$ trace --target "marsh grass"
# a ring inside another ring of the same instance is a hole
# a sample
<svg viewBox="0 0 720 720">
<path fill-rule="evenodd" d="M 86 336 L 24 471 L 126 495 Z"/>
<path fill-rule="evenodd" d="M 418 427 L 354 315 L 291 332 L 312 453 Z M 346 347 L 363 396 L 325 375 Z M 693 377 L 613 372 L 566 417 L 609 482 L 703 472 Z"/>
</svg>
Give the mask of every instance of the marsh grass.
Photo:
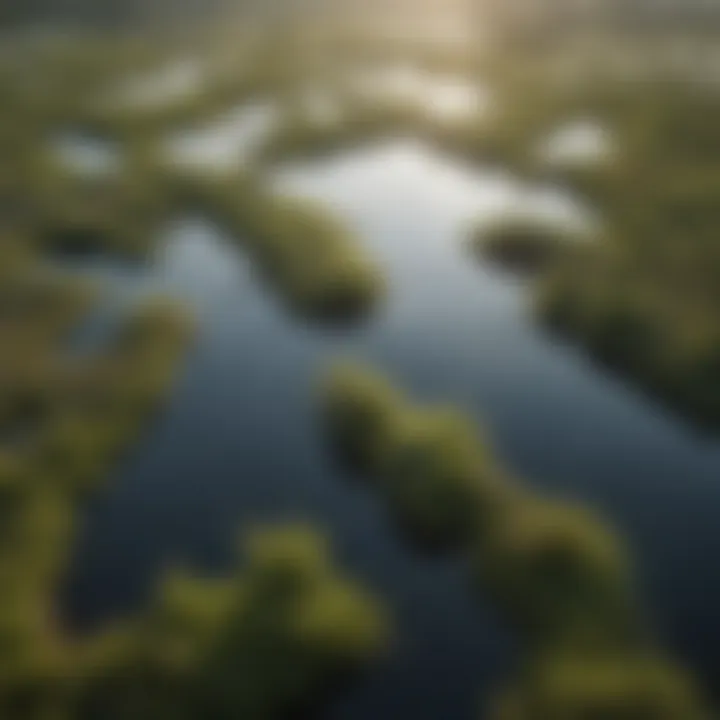
<svg viewBox="0 0 720 720">
<path fill-rule="evenodd" d="M 361 248 L 359 242 L 338 218 L 326 209 L 310 200 L 278 194 L 267 187 L 264 182 L 253 177 L 206 178 L 195 184 L 195 204 L 227 230 L 251 256 L 262 275 L 279 294 L 289 309 L 302 317 L 323 322 L 346 322 L 363 318 L 381 298 L 385 287 L 379 270 Z"/>
<path fill-rule="evenodd" d="M 346 150 L 391 138 L 405 135 L 413 128 L 420 128 L 423 115 L 409 103 L 366 100 L 355 97 L 349 88 L 334 96 L 338 106 L 338 117 L 331 122 L 323 123 L 315 122 L 299 113 L 288 112 L 281 123 L 269 133 L 258 153 L 259 160 L 266 163 L 276 163 L 289 160 L 327 156 L 341 150 Z"/>
<path fill-rule="evenodd" d="M 416 409 L 383 380 L 358 366 L 348 365 L 335 368 L 325 384 L 323 391 L 323 414 L 327 430 L 341 457 L 351 466 L 375 479 L 386 498 L 398 523 L 414 538 L 421 542 L 451 546 L 468 539 L 474 532 L 480 517 L 504 501 L 503 488 L 495 476 L 492 460 L 471 425 L 459 414 L 447 408 Z"/>
<path fill-rule="evenodd" d="M 94 647 L 85 650 L 88 672 L 80 691 L 80 717 L 92 716 L 93 708 L 109 708 L 110 718 L 152 718 L 176 712 L 188 713 L 189 717 L 281 717 L 321 701 L 343 677 L 383 651 L 388 637 L 388 622 L 384 611 L 375 599 L 333 567 L 326 541 L 311 528 L 297 526 L 256 531 L 247 539 L 247 563 L 225 580 L 204 580 L 176 571 L 166 578 L 147 614 L 92 642 Z"/>
<path fill-rule="evenodd" d="M 192 322 L 178 306 L 159 299 L 139 308 L 103 353 L 69 362 L 61 355 L 62 338 L 83 318 L 91 297 L 81 285 L 28 272 L 36 253 L 81 251 L 145 257 L 168 210 L 196 207 L 227 228 L 291 309 L 306 318 L 337 321 L 364 316 L 383 293 L 383 278 L 341 223 L 310 201 L 276 195 L 258 176 L 209 178 L 173 173 L 158 160 L 157 138 L 261 94 L 289 97 L 298 76 L 298 53 L 275 37 L 249 74 L 217 75 L 199 92 L 163 107 L 106 111 L 87 100 L 135 64 L 132 50 L 115 56 L 101 49 L 39 58 L 36 84 L 2 76 L 0 204 L 14 231 L 0 250 L 0 426 L 8 432 L 0 441 L 0 716 L 11 718 L 270 718 L 290 716 L 323 697 L 331 685 L 380 653 L 387 642 L 387 621 L 378 602 L 332 566 L 326 545 L 308 528 L 262 533 L 250 539 L 248 562 L 225 580 L 202 580 L 183 572 L 170 575 L 148 610 L 86 640 L 68 637 L 55 618 L 56 592 L 70 553 L 80 500 L 101 485 L 171 391 L 192 333 Z M 467 418 L 448 408 L 415 406 L 385 380 L 360 367 L 345 367 L 335 372 L 323 390 L 323 421 L 340 455 L 384 493 L 393 516 L 412 539 L 466 554 L 475 586 L 495 601 L 520 642 L 522 671 L 497 716 L 504 720 L 650 717 L 666 720 L 705 720 L 708 716 L 691 682 L 657 653 L 636 603 L 628 554 L 614 532 L 587 510 L 538 497 L 509 476 Z M 492 159 L 530 177 L 548 172 L 529 151 L 565 117 L 583 111 L 606 121 L 619 138 L 617 161 L 599 171 L 554 177 L 581 192 L 610 220 L 606 254 L 589 284 L 577 281 L 584 257 L 550 265 L 541 313 L 593 352 L 677 398 L 693 399 L 711 418 L 720 406 L 717 321 L 717 168 L 717 112 L 708 101 L 664 91 L 636 98 L 599 86 L 577 95 L 549 94 L 529 79 L 507 84 L 509 102 L 499 104 L 491 118 L 448 129 L 410 108 L 356 103 L 337 125 L 319 127 L 289 114 L 259 154 L 267 162 L 410 131 L 471 160 Z M 92 183 L 62 171 L 43 150 L 45 138 L 69 125 L 107 134 L 121 142 L 126 158 L 120 173 Z M 383 44 L 357 52 L 385 55 Z M 427 63 L 457 62 L 436 56 Z"/>
<path fill-rule="evenodd" d="M 527 637 L 527 641 L 536 647 L 579 644 L 583 647 L 616 649 L 638 641 L 642 633 L 640 618 L 635 613 L 631 585 L 632 577 L 626 551 L 610 529 L 584 509 L 561 503 L 529 498 L 518 502 L 507 512 L 501 514 L 483 542 L 476 546 L 473 562 L 474 576 L 481 591 L 489 591 L 505 617 Z"/>
<path fill-rule="evenodd" d="M 93 288 L 79 280 L 61 276 L 31 263 L 6 273 L 0 286 L 0 340 L 4 349 L 0 370 L 0 426 L 0 469 L 2 529 L 0 533 L 0 576 L 4 588 L 0 602 L 0 708 L 7 717 L 41 717 L 64 712 L 71 683 L 72 661 L 65 649 L 68 643 L 53 623 L 56 588 L 62 579 L 74 541 L 75 516 L 81 494 L 105 478 L 121 452 L 138 436 L 145 418 L 135 410 L 134 397 L 124 389 L 113 406 L 105 405 L 102 412 L 90 412 L 81 385 L 68 382 L 71 368 L 87 382 L 93 374 L 91 365 L 103 362 L 98 358 L 85 358 L 86 367 L 79 371 L 64 353 L 66 335 L 84 316 L 96 296 Z M 169 350 L 164 354 L 168 377 L 183 350 L 164 339 L 162 314 L 146 308 L 153 323 L 152 342 Z M 137 377 L 146 369 L 138 357 L 135 366 L 126 361 L 122 369 L 125 377 Z M 169 389 L 168 383 L 155 385 L 153 399 L 157 404 Z M 144 333 L 146 343 L 152 336 Z"/>
<path fill-rule="evenodd" d="M 69 637 L 52 622 L 56 592 L 73 547 L 75 518 L 82 498 L 101 483 L 146 425 L 148 417 L 169 393 L 194 329 L 188 312 L 165 297 L 145 299 L 126 320 L 113 340 L 100 354 L 61 361 L 55 343 L 48 344 L 51 372 L 37 389 L 40 403 L 28 440 L 20 448 L 3 445 L 0 454 L 0 574 L 4 590 L 0 599 L 0 708 L 7 717 L 135 718 L 190 716 L 279 718 L 323 701 L 367 662 L 381 654 L 389 638 L 389 619 L 377 600 L 332 565 L 328 543 L 315 531 L 305 526 L 259 531 L 247 538 L 247 561 L 225 580 L 203 580 L 179 571 L 167 576 L 148 610 L 84 639 Z M 0 324 L 6 341 L 29 322 L 56 327 L 46 316 L 58 314 L 66 327 L 82 315 L 80 307 L 58 311 L 57 296 L 72 295 L 72 279 L 47 289 L 39 279 L 23 277 L 2 285 L 4 320 L 11 315 L 25 322 Z"/>
<path fill-rule="evenodd" d="M 669 720 L 701 719 L 710 717 L 698 699 L 698 691 L 693 682 L 683 671 L 659 656 L 640 654 L 636 656 L 620 657 L 579 658 L 569 655 L 548 658 L 529 669 L 524 678 L 504 696 L 491 717 L 498 720 L 532 720 L 539 717 L 554 717 L 578 720 L 589 715 L 619 719 L 632 717 L 665 718 Z"/>
<path fill-rule="evenodd" d="M 536 304 L 539 319 L 556 332 L 578 343 L 589 355 L 701 429 L 714 431 L 720 418 L 720 387 L 717 381 L 720 254 L 717 236 L 720 182 L 717 165 L 720 149 L 717 138 L 718 105 L 711 91 L 660 81 L 645 83 L 598 81 L 580 86 L 554 86 L 548 82 L 536 82 L 534 87 L 517 79 L 506 85 L 504 101 L 499 91 L 495 121 L 489 125 L 489 141 L 508 165 L 529 177 L 544 177 L 574 192 L 601 219 L 603 231 L 591 248 L 580 248 L 569 261 L 541 263 Z M 533 149 L 549 132 L 570 117 L 595 117 L 613 139 L 613 155 L 600 165 L 565 170 L 539 164 Z M 489 245 L 515 260 L 519 245 L 504 238 Z"/>
<path fill-rule="evenodd" d="M 59 174 L 45 185 L 45 190 L 36 200 L 37 235 L 40 248 L 48 253 L 72 256 L 94 254 L 136 260 L 146 257 L 154 245 L 160 228 L 170 214 L 170 206 L 159 176 L 154 175 L 152 166 L 143 164 L 143 159 L 132 157 L 120 172 L 101 177 L 85 177 L 69 173 Z"/>
<path fill-rule="evenodd" d="M 471 250 L 494 265 L 514 273 L 534 275 L 547 271 L 570 258 L 574 252 L 586 250 L 589 238 L 561 222 L 519 213 L 513 214 L 507 213 L 488 223 L 483 223 L 471 232 L 468 242 Z"/>
</svg>

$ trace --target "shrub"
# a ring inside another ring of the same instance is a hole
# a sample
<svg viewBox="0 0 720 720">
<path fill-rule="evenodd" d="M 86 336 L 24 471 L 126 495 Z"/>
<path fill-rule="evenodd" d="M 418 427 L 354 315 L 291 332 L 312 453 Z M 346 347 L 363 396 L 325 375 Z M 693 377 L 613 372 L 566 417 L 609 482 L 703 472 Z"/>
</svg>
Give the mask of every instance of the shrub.
<svg viewBox="0 0 720 720">
<path fill-rule="evenodd" d="M 567 642 L 614 644 L 635 641 L 640 619 L 635 614 L 631 586 L 631 576 L 624 550 L 612 532 L 585 510 L 528 497 L 519 501 L 499 517 L 492 530 L 479 544 L 475 551 L 474 572 L 479 586 L 496 598 L 498 606 L 511 623 L 534 642 L 548 643 Z"/>
<path fill-rule="evenodd" d="M 384 379 L 358 365 L 342 364 L 333 367 L 324 382 L 321 395 L 325 425 L 335 449 L 341 458 L 362 471 L 372 475 L 380 472 L 386 441 L 393 427 L 397 425 L 402 399 Z"/>
<path fill-rule="evenodd" d="M 654 720 L 707 720 L 709 716 L 694 685 L 685 674 L 662 659 L 649 655 L 588 657 L 566 656 L 545 658 L 532 665 L 517 689 L 506 696 L 494 716 L 498 720 L 534 720 L 538 718 L 550 718 L 560 720 L 583 720 L 590 717 L 623 720 L 646 718 Z"/>
<path fill-rule="evenodd" d="M 486 524 L 499 506 L 505 491 L 498 480 L 492 460 L 480 441 L 471 423 L 457 412 L 443 409 L 407 409 L 390 434 L 381 473 L 391 506 L 403 525 L 408 528 L 417 536 L 437 541 L 453 541 L 466 540 Z"/>
<path fill-rule="evenodd" d="M 90 671 L 81 698 L 82 717 L 91 717 L 94 710 L 105 708 L 106 716 L 123 720 L 131 716 L 137 718 L 169 717 L 181 712 L 191 717 L 284 717 L 320 700 L 341 678 L 383 650 L 387 636 L 387 621 L 377 602 L 332 567 L 325 543 L 316 532 L 303 526 L 255 532 L 248 540 L 248 565 L 230 579 L 206 581 L 175 573 L 165 581 L 148 615 L 106 637 L 104 642 L 85 652 Z"/>
<path fill-rule="evenodd" d="M 442 544 L 467 538 L 503 498 L 505 489 L 499 481 L 492 461 L 469 422 L 459 414 L 445 409 L 414 409 L 380 377 L 359 367 L 348 365 L 334 368 L 323 390 L 324 416 L 329 435 L 341 456 L 375 479 L 388 498 L 394 513 L 402 525 L 416 538 Z"/>
<path fill-rule="evenodd" d="M 322 321 L 343 321 L 359 319 L 367 313 L 383 293 L 383 284 L 379 271 L 360 248 L 358 242 L 337 218 L 310 200 L 274 194 L 253 178 L 237 178 L 229 180 L 205 179 L 196 184 L 194 202 L 229 230 L 238 241 L 242 241 L 264 275 L 290 308 L 305 317 Z"/>
<path fill-rule="evenodd" d="M 568 227 L 557 222 L 539 218 L 526 217 L 518 214 L 498 218 L 488 225 L 482 225 L 472 234 L 471 243 L 474 250 L 489 261 L 514 272 L 527 273 L 536 273 L 547 270 L 568 257 L 571 253 L 585 242 L 585 238 L 580 238 Z"/>
</svg>

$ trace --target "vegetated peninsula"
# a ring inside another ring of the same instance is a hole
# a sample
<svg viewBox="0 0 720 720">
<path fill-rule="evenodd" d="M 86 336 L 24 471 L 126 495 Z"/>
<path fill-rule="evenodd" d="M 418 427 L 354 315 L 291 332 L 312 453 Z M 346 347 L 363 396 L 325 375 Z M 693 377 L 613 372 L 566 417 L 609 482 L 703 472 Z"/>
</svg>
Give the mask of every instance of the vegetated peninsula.
<svg viewBox="0 0 720 720">
<path fill-rule="evenodd" d="M 87 109 L 87 99 L 139 62 L 123 50 L 121 46 L 54 46 L 35 59 L 39 82 L 53 89 L 39 95 L 8 73 L 0 78 L 6 111 L 0 121 L 0 142 L 6 162 L 0 174 L 0 202 L 4 211 L 0 239 L 0 525 L 0 568 L 2 591 L 0 606 L 0 715 L 15 720 L 102 718 L 222 717 L 284 718 L 320 705 L 387 646 L 390 621 L 380 602 L 334 566 L 329 546 L 320 532 L 308 526 L 272 527 L 252 532 L 246 541 L 247 559 L 225 579 L 200 579 L 188 573 L 173 573 L 161 583 L 151 606 L 87 637 L 72 637 L 57 619 L 58 594 L 75 546 L 77 522 L 88 497 L 97 492 L 161 410 L 173 390 L 195 336 L 193 311 L 169 295 L 140 295 L 98 346 L 77 348 L 77 334 L 108 290 L 99 279 L 87 280 L 72 264 L 88 255 L 106 262 L 150 262 L 165 222 L 187 210 L 187 180 L 162 160 L 157 133 L 166 126 L 236 100 L 232 93 L 247 93 L 245 81 L 183 104 L 166 113 L 125 115 L 112 124 Z M 238 222 L 232 229 L 257 239 L 257 257 L 273 286 L 304 317 L 345 317 L 365 313 L 381 286 L 377 272 L 339 222 L 309 203 L 277 197 L 263 190 L 237 194 L 229 183 L 223 187 L 228 204 L 213 204 Z M 107 131 L 119 161 L 110 171 L 88 175 L 60 163 L 49 141 L 68 126 L 85 127 Z"/>
<path fill-rule="evenodd" d="M 325 125 L 297 119 L 294 92 L 310 66 L 296 35 L 279 32 L 247 51 L 242 63 L 210 68 L 202 83 L 168 102 L 143 106 L 98 102 L 115 86 L 189 50 L 185 45 L 148 48 L 122 38 L 50 44 L 17 65 L 1 63 L 0 276 L 0 714 L 10 720 L 167 718 L 288 718 L 319 707 L 359 669 L 383 654 L 391 623 L 380 601 L 336 566 L 329 545 L 318 530 L 304 526 L 261 529 L 246 539 L 244 560 L 225 578 L 200 578 L 186 571 L 168 572 L 149 606 L 87 638 L 70 637 L 57 618 L 57 595 L 73 549 L 76 521 L 87 497 L 100 488 L 170 395 L 194 336 L 193 312 L 171 297 L 145 298 L 131 309 L 107 343 L 91 352 L 68 353 L 73 337 L 104 288 L 57 269 L 56 261 L 89 256 L 151 261 L 165 222 L 198 211 L 225 229 L 290 313 L 317 323 L 354 323 L 372 314 L 386 290 L 381 268 L 331 207 L 279 193 L 265 177 L 270 164 L 293 157 L 314 156 L 393 135 L 412 135 L 470 163 L 491 162 L 571 189 L 603 217 L 604 233 L 592 246 L 575 243 L 561 232 L 507 218 L 477 239 L 483 253 L 536 278 L 538 315 L 543 322 L 698 422 L 715 425 L 720 414 L 717 122 L 717 104 L 709 93 L 672 84 L 641 88 L 600 82 L 567 92 L 534 83 L 535 75 L 498 87 L 496 113 L 449 126 L 404 103 L 377 103 L 348 96 L 339 121 Z M 521 648 L 518 671 L 483 717 L 501 720 L 624 718 L 703 720 L 710 716 L 692 679 L 658 648 L 635 596 L 632 565 L 623 542 L 605 522 L 586 509 L 532 492 L 504 467 L 470 420 L 451 407 L 418 407 L 383 378 L 360 366 L 335 370 L 323 390 L 322 412 L 331 448 L 382 493 L 397 527 L 419 547 L 464 554 L 475 592 L 491 599 Z M 252 160 L 224 175 L 180 170 L 162 152 L 167 134 L 215 119 L 219 112 L 269 97 L 280 107 L 281 121 Z M 552 167 L 537 157 L 536 145 L 561 123 L 578 114 L 595 117 L 610 130 L 616 149 L 611 162 L 585 167 Z M 335 46 L 337 64 L 393 60 L 400 47 L 424 67 L 475 72 L 475 56 L 354 35 L 351 28 Z M 53 152 L 54 139 L 66 132 L 110 143 L 119 160 L 113 171 L 90 177 L 62 165 Z"/>
<path fill-rule="evenodd" d="M 521 652 L 518 675 L 489 717 L 519 719 L 641 716 L 684 720 L 708 718 L 703 700 L 688 675 L 665 658 L 646 627 L 647 621 L 637 603 L 628 552 L 614 532 L 588 510 L 532 493 L 505 470 L 470 422 L 456 411 L 415 406 L 381 376 L 362 366 L 345 364 L 335 367 L 324 381 L 320 400 L 324 426 L 339 457 L 369 479 L 386 499 L 400 526 L 410 530 L 410 539 L 426 542 L 428 538 L 469 556 L 469 572 L 479 593 L 493 600 L 498 612 L 513 631 Z"/>
<path fill-rule="evenodd" d="M 344 322 L 362 319 L 372 311 L 384 294 L 384 282 L 380 269 L 362 248 L 359 239 L 330 211 L 314 201 L 280 194 L 254 178 L 240 175 L 226 178 L 189 179 L 190 201 L 226 229 L 255 262 L 261 274 L 276 291 L 291 311 L 302 317 L 322 322 Z"/>
<path fill-rule="evenodd" d="M 135 308 L 104 347 L 93 352 L 68 355 L 68 333 L 82 320 L 95 296 L 79 279 L 55 274 L 32 261 L 19 263 L 0 283 L 0 331 L 3 347 L 0 395 L 0 430 L 4 440 L 0 456 L 0 570 L 3 580 L 0 633 L 4 640 L 0 668 L 0 713 L 13 720 L 48 718 L 108 718 L 207 717 L 283 717 L 320 703 L 348 681 L 364 663 L 382 653 L 389 634 L 389 619 L 378 601 L 333 566 L 328 545 L 317 531 L 305 526 L 265 529 L 248 538 L 248 561 L 226 580 L 201 580 L 186 574 L 174 574 L 161 584 L 156 600 L 147 610 L 85 638 L 72 637 L 54 620 L 56 596 L 74 547 L 76 519 L 89 492 L 96 490 L 131 446 L 171 391 L 193 334 L 193 319 L 182 306 L 166 297 L 148 297 Z"/>
<path fill-rule="evenodd" d="M 602 231 L 593 243 L 555 242 L 540 225 L 518 228 L 515 222 L 492 229 L 483 246 L 485 252 L 511 265 L 534 265 L 537 289 L 535 306 L 539 320 L 547 327 L 583 347 L 593 359 L 612 369 L 697 426 L 713 431 L 720 420 L 720 323 L 720 251 L 716 238 L 720 204 L 717 144 L 718 105 L 712 91 L 657 79 L 645 82 L 599 80 L 590 86 L 528 88 L 522 81 L 505 86 L 506 94 L 488 131 L 486 142 L 511 166 L 531 177 L 542 177 L 570 190 L 591 208 L 602 224 Z M 613 140 L 614 150 L 610 159 L 578 168 L 558 168 L 537 157 L 536 149 L 553 129 L 575 115 L 595 117 Z"/>
</svg>

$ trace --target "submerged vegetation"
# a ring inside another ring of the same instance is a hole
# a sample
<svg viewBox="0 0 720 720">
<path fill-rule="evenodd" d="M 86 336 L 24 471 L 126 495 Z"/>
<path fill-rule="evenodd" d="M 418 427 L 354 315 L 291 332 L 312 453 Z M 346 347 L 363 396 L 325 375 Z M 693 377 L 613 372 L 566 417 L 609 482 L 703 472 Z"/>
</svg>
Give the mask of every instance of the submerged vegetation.
<svg viewBox="0 0 720 720">
<path fill-rule="evenodd" d="M 322 391 L 323 420 L 339 455 L 378 484 L 402 524 L 409 523 L 417 536 L 445 542 L 451 536 L 456 548 L 469 554 L 471 572 L 481 593 L 490 596 L 519 639 L 523 656 L 519 690 L 502 703 L 497 718 L 539 718 L 634 717 L 637 711 L 645 717 L 685 720 L 707 718 L 700 696 L 683 674 L 662 663 L 636 602 L 627 552 L 613 532 L 586 510 L 560 502 L 544 500 L 512 480 L 474 431 L 471 423 L 459 414 L 441 410 L 414 407 L 384 379 L 361 367 L 341 365 L 332 372 Z"/>
</svg>

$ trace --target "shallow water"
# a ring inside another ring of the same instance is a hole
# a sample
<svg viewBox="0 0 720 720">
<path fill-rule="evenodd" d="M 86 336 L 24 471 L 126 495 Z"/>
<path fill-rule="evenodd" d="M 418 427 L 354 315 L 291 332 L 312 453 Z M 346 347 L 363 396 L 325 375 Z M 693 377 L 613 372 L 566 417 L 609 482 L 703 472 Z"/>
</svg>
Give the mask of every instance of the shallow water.
<svg viewBox="0 0 720 720">
<path fill-rule="evenodd" d="M 231 169 L 249 160 L 252 152 L 272 129 L 277 121 L 277 108 L 269 101 L 242 105 L 222 114 L 216 120 L 177 133 L 168 139 L 166 151 L 174 163 L 184 166 L 204 168 Z"/>
<path fill-rule="evenodd" d="M 362 97 L 376 102 L 399 104 L 425 111 L 432 118 L 439 121 L 457 121 L 472 118 L 479 118 L 488 110 L 490 103 L 489 90 L 468 78 L 428 71 L 411 64 L 399 63 L 391 66 L 383 65 L 378 67 L 358 70 L 350 76 L 349 83 Z"/>
<path fill-rule="evenodd" d="M 94 177 L 100 177 L 109 175 L 119 171 L 122 164 L 122 156 L 116 143 L 101 137 L 96 137 L 80 132 L 66 132 L 54 138 L 51 144 L 53 152 L 63 167 L 76 174 Z"/>
<path fill-rule="evenodd" d="M 539 157 L 550 165 L 561 166 L 577 166 L 592 165 L 609 161 L 616 150 L 612 137 L 608 129 L 599 122 L 589 118 L 581 118 L 569 122 L 555 129 L 540 145 L 537 149 Z"/>
<path fill-rule="evenodd" d="M 720 659 L 720 581 L 703 560 L 720 552 L 716 513 L 720 498 L 720 447 L 695 435 L 648 402 L 537 330 L 528 316 L 526 287 L 478 264 L 462 249 L 462 233 L 470 220 L 528 199 L 528 188 L 518 188 L 507 175 L 463 169 L 409 141 L 343 155 L 333 159 L 283 168 L 276 177 L 278 185 L 324 199 L 352 224 L 388 275 L 389 295 L 382 310 L 362 328 L 331 333 L 294 322 L 262 287 L 246 260 L 220 235 L 203 221 L 185 220 L 172 227 L 155 266 L 143 271 L 109 271 L 104 273 L 123 304 L 142 292 L 166 288 L 191 302 L 199 316 L 199 338 L 177 392 L 148 434 L 89 510 L 66 600 L 67 617 L 77 627 L 87 627 L 141 605 L 163 566 L 178 560 L 212 572 L 232 565 L 238 531 L 264 521 L 307 519 L 325 528 L 344 567 L 385 599 L 396 619 L 396 643 L 390 658 L 372 670 L 330 713 L 341 720 L 412 718 L 458 720 L 476 717 L 478 696 L 485 697 L 509 672 L 513 648 L 489 609 L 471 598 L 461 566 L 450 560 L 419 556 L 396 535 L 378 494 L 333 466 L 316 425 L 314 386 L 321 368 L 336 354 L 365 357 L 419 399 L 456 403 L 477 418 L 510 468 L 541 488 L 593 503 L 629 537 L 639 560 L 642 584 L 668 645 L 711 680 Z M 529 194 L 547 213 L 572 213 L 568 200 L 548 192 Z"/>
</svg>

